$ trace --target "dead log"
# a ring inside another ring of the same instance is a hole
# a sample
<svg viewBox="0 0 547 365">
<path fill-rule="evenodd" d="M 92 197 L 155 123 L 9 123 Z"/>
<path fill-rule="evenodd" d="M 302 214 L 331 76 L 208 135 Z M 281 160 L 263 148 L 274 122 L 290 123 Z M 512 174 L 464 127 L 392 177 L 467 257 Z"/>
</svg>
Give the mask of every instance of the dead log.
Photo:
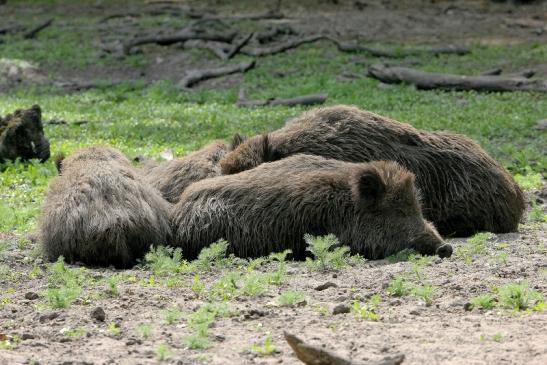
<svg viewBox="0 0 547 365">
<path fill-rule="evenodd" d="M 281 44 L 276 45 L 269 47 L 260 47 L 262 48 L 254 47 L 246 47 L 241 50 L 241 53 L 247 55 L 255 57 L 261 57 L 275 54 L 284 52 L 288 50 L 296 48 L 302 45 L 315 42 L 324 39 L 328 39 L 328 37 L 321 35 L 315 35 L 291 40 Z"/>
<path fill-rule="evenodd" d="M 251 61 L 245 62 L 233 65 L 229 65 L 217 68 L 209 69 L 193 70 L 189 71 L 186 75 L 177 85 L 178 88 L 188 88 L 200 82 L 208 79 L 215 78 L 241 72 L 241 74 L 251 69 L 255 66 L 255 60 Z"/>
<path fill-rule="evenodd" d="M 419 89 L 469 90 L 484 91 L 528 91 L 547 92 L 547 81 L 543 80 L 535 80 L 518 77 L 490 76 L 475 76 L 448 74 L 434 73 L 426 72 L 404 67 L 390 67 L 380 64 L 370 65 L 368 71 L 368 75 L 385 83 L 407 83 L 415 85 Z"/>
<path fill-rule="evenodd" d="M 211 41 L 230 42 L 234 39 L 238 32 L 220 33 L 206 33 L 191 31 L 183 31 L 178 34 L 169 36 L 144 37 L 135 39 L 125 44 L 123 48 L 124 54 L 128 55 L 134 47 L 146 44 L 170 45 L 176 43 L 183 42 L 194 39 Z"/>
<path fill-rule="evenodd" d="M 352 52 L 366 53 L 374 57 L 397 58 L 401 58 L 426 54 L 430 54 L 436 56 L 443 54 L 465 55 L 471 52 L 468 48 L 452 46 L 427 48 L 404 49 L 396 50 L 386 50 L 369 47 L 356 44 L 344 43 L 329 36 L 329 39 L 335 43 L 339 51 L 354 53 Z"/>
<path fill-rule="evenodd" d="M 44 22 L 33 28 L 22 36 L 26 39 L 31 39 L 35 38 L 37 34 L 52 24 L 54 20 L 55 19 L 51 18 Z"/>
<path fill-rule="evenodd" d="M 284 332 L 284 336 L 286 340 L 295 353 L 296 356 L 299 360 L 308 365 L 359 365 L 359 363 L 348 360 L 330 351 L 320 347 L 304 343 L 301 339 L 287 332 Z M 404 354 L 399 354 L 392 357 L 387 357 L 379 361 L 373 361 L 361 365 L 400 365 L 404 360 Z"/>
<path fill-rule="evenodd" d="M 44 133 L 41 117 L 41 109 L 37 104 L 28 109 L 17 110 L 13 113 L 8 115 L 3 118 L 0 115 L 0 162 L 19 159 L 25 160 L 37 158 L 42 162 L 46 161 L 50 156 L 50 144 Z"/>
<path fill-rule="evenodd" d="M 241 89 L 239 93 L 238 99 L 236 102 L 236 106 L 241 107 L 249 107 L 272 106 L 278 106 L 280 105 L 285 106 L 306 105 L 310 105 L 323 104 L 327 99 L 328 95 L 325 93 L 307 95 L 284 99 L 280 98 L 274 98 L 263 100 L 247 100 L 243 89 Z"/>
</svg>

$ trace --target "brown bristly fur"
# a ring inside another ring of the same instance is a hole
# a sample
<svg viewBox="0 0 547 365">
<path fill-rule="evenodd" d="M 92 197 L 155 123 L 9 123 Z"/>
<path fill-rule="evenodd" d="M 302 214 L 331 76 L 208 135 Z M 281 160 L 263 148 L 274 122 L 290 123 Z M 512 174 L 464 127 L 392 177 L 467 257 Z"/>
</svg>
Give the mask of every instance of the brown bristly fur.
<svg viewBox="0 0 547 365">
<path fill-rule="evenodd" d="M 231 174 L 253 168 L 264 162 L 277 160 L 299 153 L 312 154 L 345 161 L 360 162 L 379 160 L 389 160 L 397 162 L 416 174 L 416 183 L 422 194 L 424 216 L 433 222 L 442 235 L 468 236 L 478 231 L 489 231 L 499 233 L 516 231 L 525 208 L 524 195 L 509 173 L 477 144 L 464 136 L 442 132 L 427 132 L 373 113 L 346 106 L 333 106 L 309 111 L 287 123 L 285 127 L 267 134 L 249 138 L 233 151 L 226 155 L 220 162 L 223 174 Z"/>
<path fill-rule="evenodd" d="M 255 257 L 288 249 L 292 249 L 296 258 L 303 258 L 305 254 L 304 234 L 321 235 L 332 233 L 338 237 L 341 243 L 349 246 L 354 253 L 359 253 L 370 259 L 382 258 L 406 248 L 413 248 L 424 254 L 438 254 L 444 257 L 451 254 L 451 247 L 444 244 L 434 227 L 423 219 L 413 182 L 413 174 L 393 162 L 352 163 L 325 159 L 319 156 L 297 155 L 279 161 L 263 164 L 253 169 L 233 175 L 221 176 L 194 183 L 186 189 L 172 211 L 173 245 L 181 247 L 186 257 L 195 258 L 201 249 L 222 238 L 230 243 L 229 252 L 242 257 Z"/>
<path fill-rule="evenodd" d="M 47 192 L 40 221 L 40 236 L 45 256 L 50 260 L 55 260 L 62 255 L 69 262 L 80 262 L 90 265 L 108 266 L 113 265 L 120 268 L 130 267 L 149 250 L 150 246 L 164 244 L 170 240 L 169 205 L 156 190 L 144 182 L 139 174 L 119 151 L 109 147 L 96 146 L 82 149 L 63 160 L 60 166 L 60 176 L 54 179 Z"/>
</svg>

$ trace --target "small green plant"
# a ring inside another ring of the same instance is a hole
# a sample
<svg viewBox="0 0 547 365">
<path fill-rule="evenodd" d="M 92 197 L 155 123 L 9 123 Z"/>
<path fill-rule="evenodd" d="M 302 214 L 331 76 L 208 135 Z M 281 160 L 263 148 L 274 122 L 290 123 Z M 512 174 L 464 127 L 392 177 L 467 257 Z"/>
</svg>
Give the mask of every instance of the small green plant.
<svg viewBox="0 0 547 365">
<path fill-rule="evenodd" d="M 539 205 L 534 201 L 533 200 L 531 209 L 528 215 L 528 221 L 536 223 L 547 222 L 547 216 L 540 205 Z"/>
<path fill-rule="evenodd" d="M 536 173 L 527 165 L 525 175 L 519 174 L 515 174 L 514 178 L 518 185 L 524 190 L 530 190 L 535 189 L 541 187 L 542 177 L 540 173 Z"/>
<path fill-rule="evenodd" d="M 270 335 L 268 335 L 265 339 L 263 344 L 262 345 L 258 344 L 253 344 L 250 349 L 251 352 L 259 354 L 263 356 L 271 355 L 279 351 L 277 349 L 273 344 L 272 339 Z"/>
<path fill-rule="evenodd" d="M 200 276 L 196 274 L 197 275 L 194 275 L 192 284 L 191 289 L 196 295 L 196 296 L 200 297 L 203 294 L 205 290 L 205 286 L 201 281 Z"/>
<path fill-rule="evenodd" d="M 423 300 L 423 302 L 427 305 L 425 306 L 430 306 L 432 304 L 434 297 L 435 296 L 437 292 L 437 288 L 431 285 L 421 285 L 423 286 L 418 286 L 413 289 L 412 293 L 417 297 L 418 297 Z"/>
<path fill-rule="evenodd" d="M 19 336 L 13 335 L 15 336 L 2 336 L 2 338 L 0 338 L 0 350 L 12 350 L 17 347 L 22 340 Z"/>
<path fill-rule="evenodd" d="M 266 292 L 265 277 L 258 273 L 252 273 L 246 274 L 243 280 L 241 291 L 244 295 L 255 297 L 253 296 L 260 296 Z"/>
<path fill-rule="evenodd" d="M 482 232 L 476 234 L 467 240 L 465 244 L 457 248 L 455 255 L 457 257 L 464 260 L 467 264 L 471 264 L 476 256 L 483 254 L 486 250 L 488 241 L 495 237 L 492 233 L 488 232 Z"/>
<path fill-rule="evenodd" d="M 45 296 L 49 305 L 53 308 L 67 308 L 80 296 L 81 292 L 81 288 L 74 286 L 62 286 L 59 288 L 51 288 L 47 289 Z"/>
<path fill-rule="evenodd" d="M 172 356 L 173 355 L 171 350 L 167 344 L 163 343 L 162 343 L 157 346 L 155 351 L 156 353 L 157 359 L 161 362 L 169 360 Z"/>
<path fill-rule="evenodd" d="M 352 305 L 351 310 L 354 314 L 357 319 L 363 319 L 373 321 L 379 321 L 379 316 L 377 313 L 377 308 L 381 300 L 381 295 L 375 294 L 365 303 L 360 302 L 359 300 L 355 300 Z"/>
<path fill-rule="evenodd" d="M 404 277 L 398 275 L 393 278 L 393 279 L 389 284 L 387 290 L 390 295 L 398 297 L 406 296 L 406 295 L 410 294 L 411 290 L 410 284 L 408 283 Z"/>
<path fill-rule="evenodd" d="M 149 339 L 152 333 L 152 326 L 149 324 L 139 324 L 136 329 L 140 336 L 141 337 L 144 339 Z"/>
<path fill-rule="evenodd" d="M 303 293 L 298 291 L 289 291 L 282 293 L 277 299 L 277 304 L 281 306 L 286 306 L 291 307 L 301 303 L 305 303 L 305 297 Z"/>
<path fill-rule="evenodd" d="M 213 285 L 211 289 L 208 297 L 212 299 L 229 300 L 236 295 L 238 291 L 238 287 L 237 282 L 242 274 L 236 271 L 230 271 L 224 275 L 217 281 Z"/>
<path fill-rule="evenodd" d="M 338 247 L 339 241 L 335 235 L 331 234 L 324 236 L 315 237 L 307 234 L 304 235 L 304 239 L 307 244 L 307 250 L 312 254 L 314 258 L 306 258 L 306 262 L 307 266 L 314 270 L 324 271 L 334 269 L 340 269 L 348 265 L 349 247 L 346 246 Z"/>
<path fill-rule="evenodd" d="M 43 273 L 42 269 L 39 266 L 35 265 L 34 265 L 32 269 L 28 274 L 28 278 L 31 280 L 38 279 L 36 278 L 42 277 Z"/>
<path fill-rule="evenodd" d="M 192 264 L 195 266 L 196 270 L 205 272 L 211 270 L 215 267 L 227 267 L 230 258 L 226 258 L 226 254 L 228 246 L 228 242 L 221 239 L 207 247 L 202 249 L 198 257 Z"/>
<path fill-rule="evenodd" d="M 486 294 L 484 295 L 480 295 L 476 297 L 470 299 L 469 301 L 473 307 L 477 307 L 483 309 L 489 310 L 494 308 L 496 304 L 496 300 L 492 295 Z"/>
<path fill-rule="evenodd" d="M 395 254 L 388 257 L 387 258 L 388 262 L 392 263 L 409 261 L 410 258 L 416 256 L 417 254 L 416 250 L 410 249 L 403 249 Z"/>
<path fill-rule="evenodd" d="M 108 295 L 112 297 L 116 297 L 119 295 L 119 291 L 118 287 L 119 279 L 117 276 L 111 276 L 106 279 L 106 286 L 107 284 L 105 291 Z"/>
<path fill-rule="evenodd" d="M 540 292 L 530 289 L 527 282 L 522 282 L 520 283 L 510 283 L 503 286 L 498 289 L 498 301 L 500 306 L 504 308 L 511 309 L 516 312 L 528 310 L 532 311 L 544 309 L 544 298 Z"/>
<path fill-rule="evenodd" d="M 205 349 L 209 347 L 210 346 L 210 342 L 207 336 L 205 336 L 198 334 L 192 334 L 194 335 L 187 336 L 183 339 L 184 343 L 188 348 L 193 349 Z"/>
<path fill-rule="evenodd" d="M 62 334 L 69 337 L 82 337 L 86 335 L 87 334 L 87 330 L 85 328 L 79 327 L 75 327 L 77 328 L 66 328 L 62 330 L 61 331 Z"/>
<path fill-rule="evenodd" d="M 114 336 L 119 336 L 121 333 L 121 329 L 117 323 L 116 322 L 112 322 L 108 325 L 107 330 L 107 332 Z"/>
<path fill-rule="evenodd" d="M 162 312 L 164 320 L 168 325 L 171 325 L 179 322 L 182 317 L 182 313 L 177 307 L 173 306 L 173 307 L 167 309 Z"/>
<path fill-rule="evenodd" d="M 503 335 L 501 333 L 497 333 L 493 335 L 492 340 L 496 342 L 498 342 L 498 343 L 503 341 Z"/>
<path fill-rule="evenodd" d="M 176 273 L 180 272 L 188 263 L 182 259 L 182 250 L 179 248 L 174 249 L 169 247 L 159 246 L 157 247 L 152 247 L 150 251 L 145 255 L 144 262 L 144 267 L 154 272 L 154 274 L 159 276 Z"/>
</svg>

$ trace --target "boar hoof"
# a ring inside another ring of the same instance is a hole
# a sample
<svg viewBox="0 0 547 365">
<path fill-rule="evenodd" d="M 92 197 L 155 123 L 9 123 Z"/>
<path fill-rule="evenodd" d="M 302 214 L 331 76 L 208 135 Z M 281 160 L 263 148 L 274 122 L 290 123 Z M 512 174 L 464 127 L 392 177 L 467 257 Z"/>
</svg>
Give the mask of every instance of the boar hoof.
<svg viewBox="0 0 547 365">
<path fill-rule="evenodd" d="M 448 244 L 445 244 L 437 248 L 436 253 L 440 258 L 447 258 L 451 256 L 453 251 L 452 246 Z"/>
</svg>

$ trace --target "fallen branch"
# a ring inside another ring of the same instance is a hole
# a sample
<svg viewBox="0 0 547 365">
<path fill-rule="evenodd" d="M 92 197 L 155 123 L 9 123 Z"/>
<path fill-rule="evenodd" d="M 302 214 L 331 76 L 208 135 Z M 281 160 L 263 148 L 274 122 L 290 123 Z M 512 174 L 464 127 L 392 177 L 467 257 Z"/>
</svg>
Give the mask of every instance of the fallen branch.
<svg viewBox="0 0 547 365">
<path fill-rule="evenodd" d="M 250 40 L 253 36 L 255 34 L 251 32 L 250 34 L 249 34 L 234 45 L 232 49 L 226 54 L 225 59 L 230 59 L 234 57 Z"/>
<path fill-rule="evenodd" d="M 251 69 L 256 65 L 254 59 L 253 61 L 238 63 L 240 64 L 230 65 L 211 69 L 193 70 L 189 71 L 183 79 L 176 85 L 180 88 L 188 88 L 200 82 L 208 79 L 215 78 L 239 72 L 243 73 Z"/>
<path fill-rule="evenodd" d="M 35 27 L 23 35 L 24 39 L 30 39 L 35 38 L 38 33 L 52 24 L 54 19 L 52 18 L 51 18 Z"/>
<path fill-rule="evenodd" d="M 543 80 L 533 80 L 520 77 L 488 76 L 472 76 L 448 74 L 434 73 L 426 72 L 404 67 L 389 67 L 379 64 L 369 66 L 368 75 L 381 81 L 387 83 L 407 83 L 415 85 L 419 89 L 469 90 L 486 91 L 530 91 L 547 92 L 547 81 Z"/>
<path fill-rule="evenodd" d="M 453 46 L 442 47 L 409 49 L 393 50 L 385 50 L 368 47 L 356 44 L 344 43 L 336 39 L 329 37 L 329 39 L 335 43 L 339 51 L 344 52 L 357 52 L 370 54 L 370 55 L 375 57 L 396 58 L 402 58 L 410 56 L 414 56 L 424 54 L 430 54 L 436 56 L 442 54 L 447 54 L 464 55 L 470 53 L 470 49 L 466 48 Z"/>
<path fill-rule="evenodd" d="M 304 343 L 301 339 L 284 331 L 284 336 L 286 340 L 295 353 L 296 356 L 299 360 L 308 365 L 358 365 L 358 363 L 348 360 L 332 352 L 317 346 Z M 367 362 L 366 365 L 400 365 L 404 360 L 404 354 L 399 354 L 392 357 L 387 357 L 382 360 L 374 362 Z"/>
<path fill-rule="evenodd" d="M 261 57 L 275 54 L 284 52 L 290 49 L 293 49 L 305 44 L 314 42 L 325 39 L 328 39 L 328 37 L 321 35 L 312 35 L 314 36 L 303 37 L 305 38 L 294 39 L 281 44 L 275 45 L 270 47 L 254 48 L 247 47 L 242 49 L 241 52 L 243 54 L 255 57 Z"/>
<path fill-rule="evenodd" d="M 237 32 L 232 32 L 224 34 L 216 33 L 203 33 L 191 31 L 185 31 L 176 35 L 170 36 L 146 37 L 135 39 L 125 44 L 123 48 L 124 54 L 129 54 L 134 47 L 146 44 L 154 43 L 160 45 L 169 45 L 194 39 L 225 42 L 231 42 L 237 34 Z"/>
<path fill-rule="evenodd" d="M 277 106 L 281 105 L 285 106 L 306 105 L 311 105 L 320 104 L 324 103 L 327 99 L 328 95 L 324 93 L 307 95 L 284 99 L 278 98 L 273 98 L 265 100 L 247 100 L 243 89 L 241 89 L 239 93 L 238 99 L 236 102 L 236 106 L 241 107 L 248 107 L 271 106 Z"/>
<path fill-rule="evenodd" d="M 254 39 L 261 44 L 270 42 L 279 36 L 286 35 L 296 35 L 298 34 L 292 27 L 288 26 L 275 26 L 263 31 L 255 33 Z"/>
<path fill-rule="evenodd" d="M 11 25 L 5 26 L 2 28 L 0 28 L 0 35 L 15 33 L 16 33 L 25 29 L 24 27 L 18 24 L 14 24 L 16 25 Z"/>
</svg>

